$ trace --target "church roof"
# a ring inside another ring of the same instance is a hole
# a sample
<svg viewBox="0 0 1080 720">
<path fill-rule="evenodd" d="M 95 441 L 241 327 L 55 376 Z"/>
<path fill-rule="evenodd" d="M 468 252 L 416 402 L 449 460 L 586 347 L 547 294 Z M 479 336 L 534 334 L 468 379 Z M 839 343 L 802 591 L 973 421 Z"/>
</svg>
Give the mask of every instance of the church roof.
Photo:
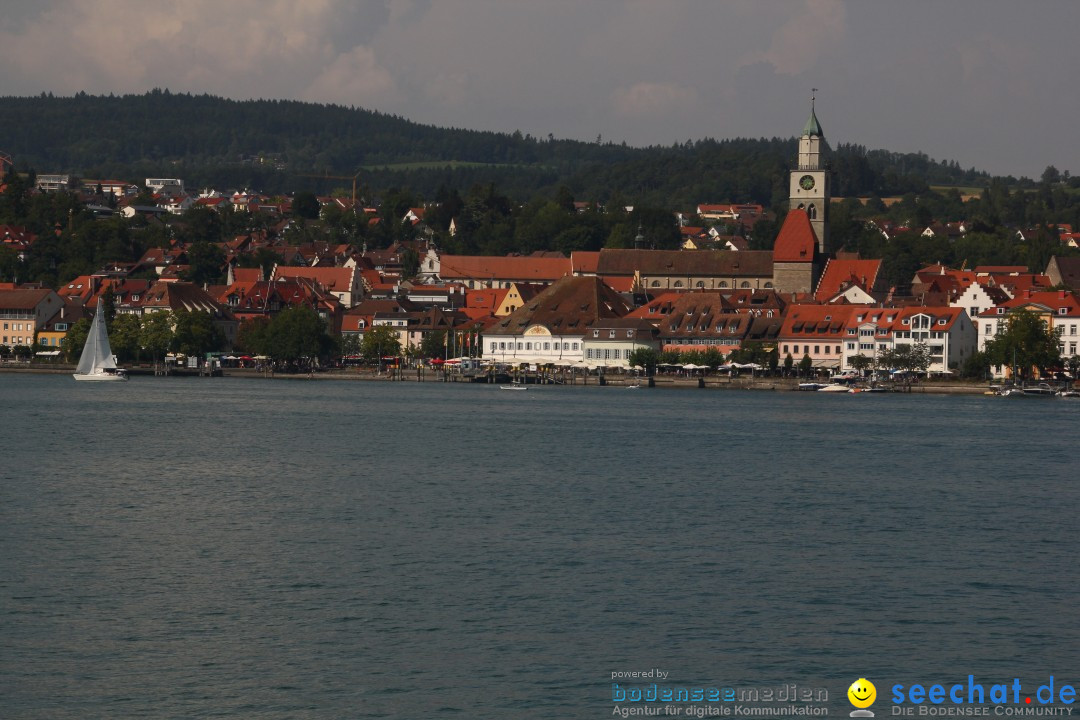
<svg viewBox="0 0 1080 720">
<path fill-rule="evenodd" d="M 812 104 L 811 114 L 802 132 L 802 135 L 807 136 L 813 136 L 824 137 L 824 135 Z"/>
<path fill-rule="evenodd" d="M 814 259 L 817 241 L 806 211 L 798 208 L 789 211 L 775 242 L 773 252 L 773 262 L 812 262 Z"/>
</svg>

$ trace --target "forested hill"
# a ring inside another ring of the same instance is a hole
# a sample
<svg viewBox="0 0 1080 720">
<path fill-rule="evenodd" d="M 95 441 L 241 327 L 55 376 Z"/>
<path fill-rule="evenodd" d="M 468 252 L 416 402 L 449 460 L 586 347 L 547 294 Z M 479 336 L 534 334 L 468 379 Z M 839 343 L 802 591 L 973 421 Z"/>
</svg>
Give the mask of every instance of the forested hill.
<svg viewBox="0 0 1080 720">
<path fill-rule="evenodd" d="M 440 185 L 463 190 L 479 182 L 494 182 L 505 194 L 522 199 L 564 184 L 578 197 L 602 200 L 618 197 L 669 206 L 725 201 L 769 203 L 787 197 L 786 172 L 796 153 L 796 139 L 703 140 L 661 147 L 636 148 L 621 144 L 537 138 L 517 132 L 499 133 L 435 127 L 364 109 L 278 100 L 241 101 L 156 90 L 143 95 L 7 97 L 0 99 L 0 150 L 12 156 L 19 170 L 134 180 L 156 175 L 183 177 L 191 186 L 248 187 L 270 192 L 310 189 L 321 193 L 351 183 L 307 177 L 311 175 L 360 176 L 367 190 L 406 185 L 421 196 L 432 197 Z M 975 185 L 988 183 L 989 176 L 948 162 L 936 162 L 920 154 L 898 154 L 841 144 L 833 149 L 834 195 L 889 195 L 921 190 L 929 184 Z"/>
</svg>

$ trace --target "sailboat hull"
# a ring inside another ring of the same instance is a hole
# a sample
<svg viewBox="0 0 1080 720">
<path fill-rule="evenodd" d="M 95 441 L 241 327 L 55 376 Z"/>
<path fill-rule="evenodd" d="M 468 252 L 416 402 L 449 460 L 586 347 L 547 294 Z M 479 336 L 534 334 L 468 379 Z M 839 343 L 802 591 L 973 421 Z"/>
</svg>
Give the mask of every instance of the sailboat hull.
<svg viewBox="0 0 1080 720">
<path fill-rule="evenodd" d="M 74 379 L 78 381 L 106 381 L 110 382 L 127 381 L 128 379 L 127 374 L 114 373 L 104 373 L 78 374 L 73 374 Z"/>
</svg>

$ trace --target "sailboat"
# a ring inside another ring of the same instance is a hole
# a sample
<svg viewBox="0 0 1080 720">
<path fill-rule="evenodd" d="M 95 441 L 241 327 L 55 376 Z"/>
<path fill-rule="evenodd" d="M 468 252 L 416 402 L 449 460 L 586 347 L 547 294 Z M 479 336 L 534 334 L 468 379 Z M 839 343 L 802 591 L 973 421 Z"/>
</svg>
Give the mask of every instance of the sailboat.
<svg viewBox="0 0 1080 720">
<path fill-rule="evenodd" d="M 110 345 L 104 319 L 104 309 L 99 307 L 93 318 L 89 333 L 73 377 L 78 381 L 127 381 L 126 371 L 117 367 Z"/>
</svg>

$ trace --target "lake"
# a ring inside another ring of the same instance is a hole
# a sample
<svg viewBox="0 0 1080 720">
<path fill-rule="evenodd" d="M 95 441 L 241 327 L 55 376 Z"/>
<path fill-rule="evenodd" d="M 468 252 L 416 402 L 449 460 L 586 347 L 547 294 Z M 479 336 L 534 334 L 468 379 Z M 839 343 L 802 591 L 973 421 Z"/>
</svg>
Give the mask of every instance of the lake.
<svg viewBox="0 0 1080 720">
<path fill-rule="evenodd" d="M 0 716 L 7 718 L 173 717 L 346 718 L 600 718 L 612 716 L 612 673 L 662 668 L 669 682 L 688 685 L 828 687 L 831 715 L 847 715 L 846 686 L 861 676 L 877 682 L 879 718 L 892 684 L 980 678 L 992 682 L 1080 681 L 1080 629 L 1074 597 L 1080 582 L 1076 438 L 1080 401 L 1062 399 L 561 387 L 501 393 L 497 386 L 295 380 L 136 378 L 125 384 L 76 383 L 68 376 L 0 375 L 5 440 L 0 465 Z"/>
</svg>

